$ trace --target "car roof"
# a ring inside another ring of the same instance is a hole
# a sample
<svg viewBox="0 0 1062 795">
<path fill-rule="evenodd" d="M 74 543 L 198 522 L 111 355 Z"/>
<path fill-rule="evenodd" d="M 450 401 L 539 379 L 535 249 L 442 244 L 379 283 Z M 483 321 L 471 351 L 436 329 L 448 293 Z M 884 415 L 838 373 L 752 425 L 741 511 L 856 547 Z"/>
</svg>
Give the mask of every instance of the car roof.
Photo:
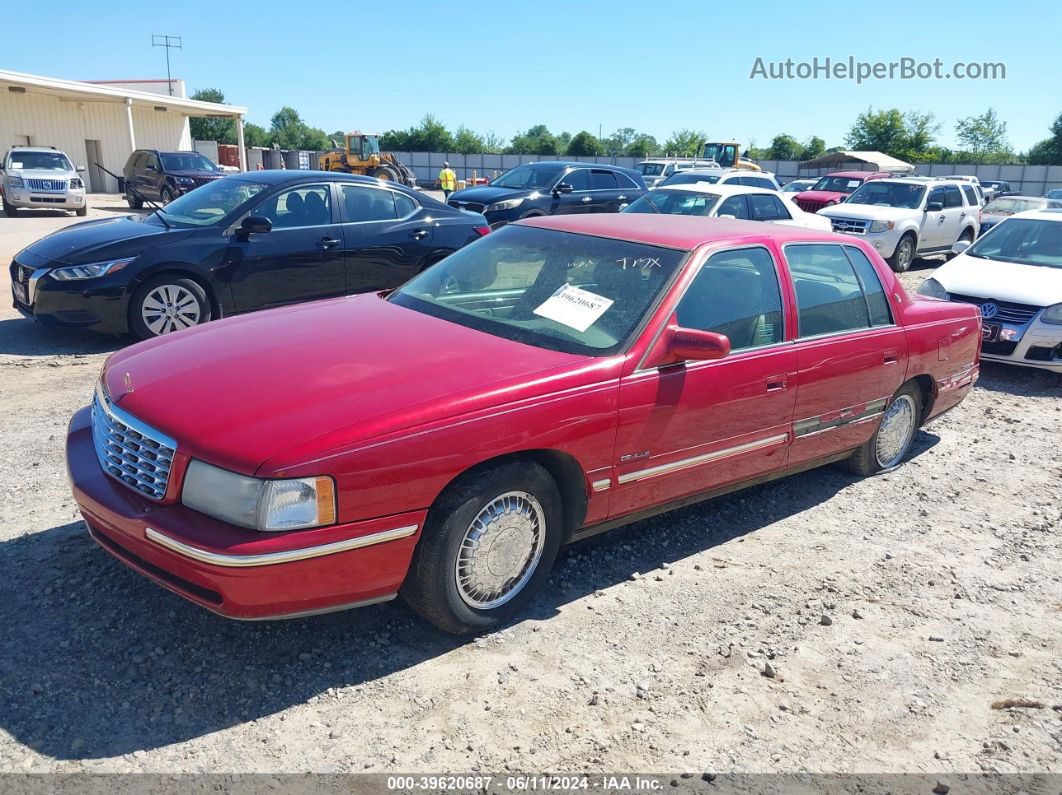
<svg viewBox="0 0 1062 795">
<path fill-rule="evenodd" d="M 23 152 L 38 152 L 51 153 L 66 154 L 54 147 L 44 146 L 36 146 L 14 145 L 7 151 L 12 152 L 16 150 Z"/>
<path fill-rule="evenodd" d="M 654 190 L 661 191 L 679 191 L 683 190 L 696 192 L 717 194 L 723 196 L 729 196 L 744 193 L 755 193 L 777 195 L 777 191 L 765 188 L 741 185 L 698 182 L 691 183 L 664 185 L 659 186 Z"/>
<path fill-rule="evenodd" d="M 316 170 L 298 170 L 270 169 L 268 170 L 241 172 L 229 175 L 222 179 L 240 180 L 273 186 L 299 183 L 307 181 L 327 181 L 355 183 L 394 189 L 409 193 L 435 201 L 433 198 L 394 181 L 380 179 L 368 176 Z"/>
<path fill-rule="evenodd" d="M 772 240 L 782 243 L 792 241 L 804 241 L 837 242 L 849 245 L 853 243 L 852 237 L 826 232 L 768 223 L 694 216 L 629 213 L 603 213 L 599 214 L 577 214 L 534 217 L 515 222 L 520 225 L 687 250 L 692 250 L 706 243 L 754 243 Z"/>
<path fill-rule="evenodd" d="M 1039 209 L 1029 210 L 1014 214 L 1009 218 L 1025 218 L 1042 220 L 1062 223 L 1062 208 L 1043 208 Z"/>
<path fill-rule="evenodd" d="M 634 170 L 616 165 L 591 162 L 575 161 L 554 160 L 550 161 L 538 161 L 519 165 L 538 166 L 563 166 L 567 168 L 581 167 L 582 168 L 594 168 L 611 170 L 641 177 L 641 173 Z"/>
</svg>

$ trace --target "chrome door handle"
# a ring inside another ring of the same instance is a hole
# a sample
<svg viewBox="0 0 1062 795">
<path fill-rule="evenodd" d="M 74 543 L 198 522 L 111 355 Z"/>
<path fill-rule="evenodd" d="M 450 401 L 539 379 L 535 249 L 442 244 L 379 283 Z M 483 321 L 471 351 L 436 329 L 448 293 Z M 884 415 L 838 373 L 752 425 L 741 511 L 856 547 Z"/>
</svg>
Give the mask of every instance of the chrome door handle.
<svg viewBox="0 0 1062 795">
<path fill-rule="evenodd" d="M 587 203 L 592 201 L 592 197 L 587 196 L 582 199 L 582 203 Z"/>
<path fill-rule="evenodd" d="M 616 198 L 620 201 L 623 201 L 627 199 L 628 198 L 624 195 L 621 195 Z"/>
<path fill-rule="evenodd" d="M 339 245 L 340 241 L 336 239 L 328 237 L 324 237 L 319 242 L 319 246 L 323 249 L 329 249 Z"/>
<path fill-rule="evenodd" d="M 427 236 L 428 232 L 427 230 L 419 229 L 412 232 L 410 236 L 415 239 L 419 240 Z"/>
</svg>

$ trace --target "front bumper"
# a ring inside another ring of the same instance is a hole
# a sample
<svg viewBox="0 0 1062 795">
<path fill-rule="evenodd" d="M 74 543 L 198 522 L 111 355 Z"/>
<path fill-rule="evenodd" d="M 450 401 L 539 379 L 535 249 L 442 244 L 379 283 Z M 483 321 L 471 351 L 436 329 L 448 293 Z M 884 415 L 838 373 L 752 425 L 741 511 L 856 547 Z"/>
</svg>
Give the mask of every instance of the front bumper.
<svg viewBox="0 0 1062 795">
<path fill-rule="evenodd" d="M 226 524 L 180 505 L 152 502 L 103 472 L 93 446 L 89 408 L 78 411 L 71 420 L 67 441 L 67 464 L 73 493 L 93 539 L 122 562 L 158 584 L 211 611 L 236 619 L 290 618 L 384 601 L 394 597 L 404 578 L 427 511 L 421 511 L 303 531 L 284 533 L 262 533 Z"/>
<path fill-rule="evenodd" d="M 1015 329 L 1020 336 L 1016 339 L 982 343 L 982 356 L 983 360 L 996 361 L 1021 366 L 1037 368 L 1062 373 L 1062 326 L 1044 323 L 1036 319 L 1025 327 L 1002 323 L 1003 329 Z"/>
<path fill-rule="evenodd" d="M 62 193 L 51 193 L 39 192 L 23 188 L 17 188 L 5 187 L 4 192 L 5 201 L 12 206 L 23 209 L 52 209 L 75 210 L 86 208 L 86 198 L 84 190 L 73 190 Z"/>
<path fill-rule="evenodd" d="M 26 317 L 48 327 L 79 328 L 122 335 L 128 331 L 128 292 L 124 284 L 107 278 L 78 281 L 61 282 L 48 277 L 49 268 L 31 270 L 14 262 L 10 267 L 12 306 Z"/>
</svg>

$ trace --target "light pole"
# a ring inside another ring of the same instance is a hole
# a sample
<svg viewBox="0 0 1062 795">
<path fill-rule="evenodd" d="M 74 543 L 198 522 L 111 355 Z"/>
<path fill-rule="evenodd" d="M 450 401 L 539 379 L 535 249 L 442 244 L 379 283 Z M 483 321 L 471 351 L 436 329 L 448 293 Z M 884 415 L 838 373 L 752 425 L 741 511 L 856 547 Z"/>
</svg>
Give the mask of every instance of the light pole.
<svg viewBox="0 0 1062 795">
<path fill-rule="evenodd" d="M 152 34 L 152 47 L 164 47 L 166 51 L 168 94 L 173 97 L 173 90 L 170 66 L 170 50 L 173 48 L 182 49 L 182 37 L 159 34 Z"/>
</svg>

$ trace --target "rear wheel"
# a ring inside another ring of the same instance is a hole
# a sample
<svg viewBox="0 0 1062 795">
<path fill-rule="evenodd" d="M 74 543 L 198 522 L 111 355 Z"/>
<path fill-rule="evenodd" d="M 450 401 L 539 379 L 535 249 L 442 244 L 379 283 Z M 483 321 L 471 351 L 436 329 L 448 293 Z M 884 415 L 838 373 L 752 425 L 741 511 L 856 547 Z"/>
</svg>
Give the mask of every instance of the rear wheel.
<svg viewBox="0 0 1062 795">
<path fill-rule="evenodd" d="M 908 270 L 913 262 L 916 250 L 916 239 L 914 235 L 910 233 L 906 233 L 901 238 L 892 256 L 886 260 L 894 272 L 900 273 Z"/>
<path fill-rule="evenodd" d="M 159 276 L 146 282 L 137 289 L 130 302 L 129 313 L 130 329 L 141 339 L 147 339 L 198 325 L 210 320 L 210 303 L 202 286 L 190 279 L 182 278 L 175 274 Z"/>
<path fill-rule="evenodd" d="M 143 202 L 141 198 L 137 197 L 130 193 L 127 193 L 126 198 L 128 206 L 132 209 L 141 209 L 143 206 Z"/>
<path fill-rule="evenodd" d="M 562 534 L 561 498 L 555 482 L 546 470 L 531 461 L 511 461 L 486 471 L 471 473 L 450 486 L 431 509 L 401 592 L 404 599 L 422 616 L 445 632 L 464 634 L 487 631 L 516 615 L 542 586 L 554 562 Z"/>
<path fill-rule="evenodd" d="M 921 421 L 922 411 L 922 393 L 915 384 L 909 383 L 900 388 L 887 405 L 878 428 L 869 441 L 856 451 L 844 463 L 848 469 L 860 475 L 867 476 L 893 469 L 901 463 L 909 451 Z"/>
</svg>

